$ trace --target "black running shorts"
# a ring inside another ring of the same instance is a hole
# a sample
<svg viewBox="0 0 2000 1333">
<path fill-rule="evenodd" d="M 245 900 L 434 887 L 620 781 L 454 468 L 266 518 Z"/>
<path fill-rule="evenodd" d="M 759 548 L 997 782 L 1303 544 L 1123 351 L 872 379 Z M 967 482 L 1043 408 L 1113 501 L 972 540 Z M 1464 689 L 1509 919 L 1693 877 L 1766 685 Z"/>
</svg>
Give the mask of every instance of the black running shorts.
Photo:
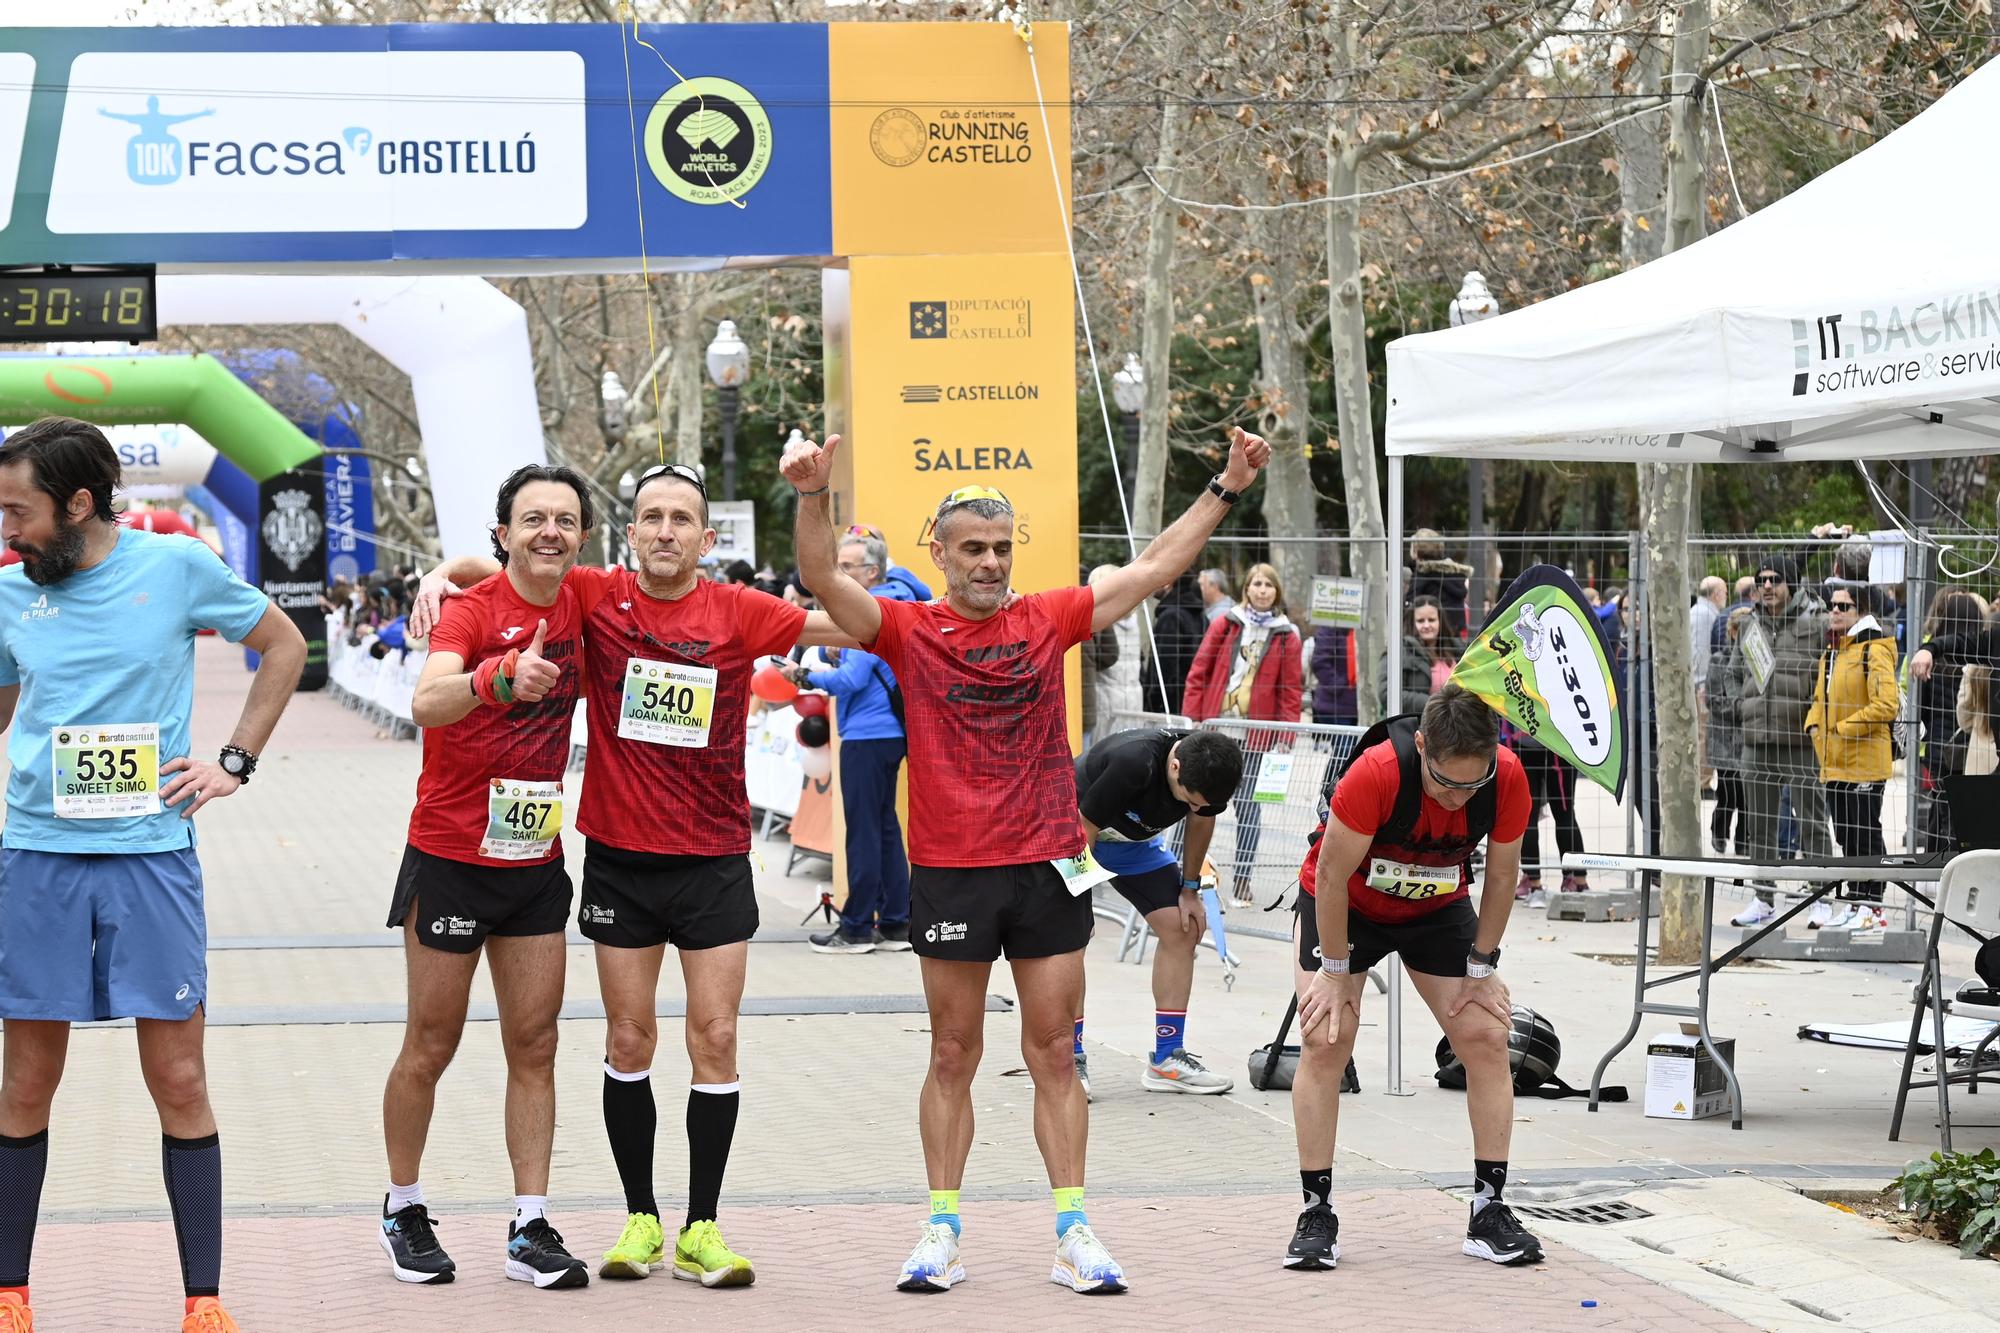
<svg viewBox="0 0 2000 1333">
<path fill-rule="evenodd" d="M 713 857 L 658 854 L 624 849 L 587 839 L 577 922 L 582 934 L 596 942 L 617 947 L 642 948 L 669 943 L 682 950 L 701 950 L 749 940 L 758 928 L 759 916 L 749 858 L 743 854 Z"/>
<path fill-rule="evenodd" d="M 1004 955 L 1010 959 L 1048 957 L 1082 950 L 1092 936 L 1093 920 L 1089 895 L 1071 895 L 1061 875 L 1046 860 L 1018 865 L 986 867 L 934 867 L 911 865 L 910 941 L 919 956 L 956 961 L 990 962 Z"/>
<path fill-rule="evenodd" d="M 1479 919 L 1468 898 L 1461 897 L 1415 920 L 1392 925 L 1374 922 L 1349 906 L 1348 923 L 1352 975 L 1363 973 L 1394 952 L 1411 971 L 1442 977 L 1464 977 L 1468 953 L 1475 943 Z M 1319 935 L 1315 913 L 1316 899 L 1300 892 L 1295 907 L 1299 922 L 1298 966 L 1310 973 L 1320 968 Z"/>
<path fill-rule="evenodd" d="M 1177 907 L 1182 889 L 1182 870 L 1178 865 L 1161 867 L 1133 874 L 1121 874 L 1111 881 L 1111 887 L 1145 915 L 1161 909 Z"/>
<path fill-rule="evenodd" d="M 497 867 L 454 861 L 407 845 L 387 922 L 389 927 L 401 927 L 414 909 L 417 938 L 426 945 L 446 952 L 463 954 L 477 951 L 487 936 L 537 936 L 565 931 L 572 888 L 562 855 L 529 865 Z"/>
</svg>

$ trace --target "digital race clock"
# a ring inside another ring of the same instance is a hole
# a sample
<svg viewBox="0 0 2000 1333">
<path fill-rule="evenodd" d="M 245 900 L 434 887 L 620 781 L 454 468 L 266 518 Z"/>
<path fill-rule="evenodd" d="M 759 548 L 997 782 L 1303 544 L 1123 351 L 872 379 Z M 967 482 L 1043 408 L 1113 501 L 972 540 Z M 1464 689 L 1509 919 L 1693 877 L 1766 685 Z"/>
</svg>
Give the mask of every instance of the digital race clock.
<svg viewBox="0 0 2000 1333">
<path fill-rule="evenodd" d="M 145 341 L 156 339 L 158 325 L 153 269 L 78 268 L 66 269 L 0 269 L 0 342 Z"/>
</svg>

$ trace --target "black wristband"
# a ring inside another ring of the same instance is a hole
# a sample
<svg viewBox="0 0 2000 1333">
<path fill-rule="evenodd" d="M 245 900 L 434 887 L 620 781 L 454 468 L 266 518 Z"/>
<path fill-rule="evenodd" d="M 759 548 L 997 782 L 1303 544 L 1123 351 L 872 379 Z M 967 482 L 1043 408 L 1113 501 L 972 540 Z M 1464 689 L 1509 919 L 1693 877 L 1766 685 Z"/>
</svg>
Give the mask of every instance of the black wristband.
<svg viewBox="0 0 2000 1333">
<path fill-rule="evenodd" d="M 798 490 L 796 493 L 802 498 L 806 498 L 813 497 L 825 494 L 830 490 L 830 482 L 829 485 L 823 486 L 815 490 L 810 491 Z"/>
</svg>

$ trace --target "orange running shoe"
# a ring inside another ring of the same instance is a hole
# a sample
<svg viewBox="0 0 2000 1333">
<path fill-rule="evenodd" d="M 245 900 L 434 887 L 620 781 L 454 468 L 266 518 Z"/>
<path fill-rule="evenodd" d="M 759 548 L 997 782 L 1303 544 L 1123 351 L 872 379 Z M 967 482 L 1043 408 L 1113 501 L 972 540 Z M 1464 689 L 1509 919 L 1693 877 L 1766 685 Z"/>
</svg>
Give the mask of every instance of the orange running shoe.
<svg viewBox="0 0 2000 1333">
<path fill-rule="evenodd" d="M 196 1299 L 194 1306 L 183 1318 L 182 1333 L 241 1333 L 237 1324 L 215 1297 L 201 1297 Z"/>
<path fill-rule="evenodd" d="M 33 1313 L 20 1293 L 12 1291 L 0 1292 L 0 1333 L 33 1333 Z"/>
</svg>

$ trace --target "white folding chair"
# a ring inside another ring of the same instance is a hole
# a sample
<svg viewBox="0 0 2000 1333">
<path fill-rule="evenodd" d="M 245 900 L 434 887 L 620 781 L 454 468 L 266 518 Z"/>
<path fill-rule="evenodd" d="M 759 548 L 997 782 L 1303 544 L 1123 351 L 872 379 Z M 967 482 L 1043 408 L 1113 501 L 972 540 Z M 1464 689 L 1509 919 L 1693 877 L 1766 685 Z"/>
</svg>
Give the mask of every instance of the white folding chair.
<svg viewBox="0 0 2000 1333">
<path fill-rule="evenodd" d="M 1954 1083 L 1967 1084 L 1968 1093 L 1976 1093 L 1978 1064 L 1994 1035 L 1980 1042 L 1964 1070 L 1950 1070 L 1944 1021 L 1948 1006 L 1961 1016 L 2000 1016 L 1962 1004 L 1953 1006 L 1942 976 L 1939 949 L 1943 929 L 1949 921 L 1983 942 L 2000 932 L 2000 850 L 1976 850 L 1959 853 L 1946 865 L 1939 881 L 1923 974 L 1917 988 L 1889 1139 L 1898 1139 L 1909 1092 L 1932 1088 L 1937 1090 L 1941 1147 L 1948 1153 L 1952 1151 L 1949 1088 Z M 1912 1078 L 1924 1019 L 1928 1012 L 1936 1077 L 1918 1080 Z"/>
</svg>

